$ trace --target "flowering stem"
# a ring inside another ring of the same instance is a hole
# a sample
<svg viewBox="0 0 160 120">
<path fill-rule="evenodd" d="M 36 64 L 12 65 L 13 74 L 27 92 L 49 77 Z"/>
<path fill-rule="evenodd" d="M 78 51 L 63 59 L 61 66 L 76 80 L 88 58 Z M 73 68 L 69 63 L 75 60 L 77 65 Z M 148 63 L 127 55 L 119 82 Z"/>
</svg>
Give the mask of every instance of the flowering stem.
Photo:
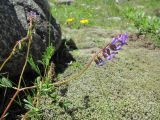
<svg viewBox="0 0 160 120">
<path fill-rule="evenodd" d="M 32 31 L 33 23 L 32 25 L 33 22 L 31 18 L 28 32 L 28 35 L 27 35 L 29 39 L 28 38 L 29 41 L 27 49 L 27 52 L 25 62 L 23 67 L 22 70 L 20 77 L 19 76 L 18 88 L 20 88 L 21 83 L 23 74 L 26 67 L 29 54 L 30 50 L 31 43 L 32 39 Z"/>
<path fill-rule="evenodd" d="M 19 78 L 18 87 L 19 89 L 21 84 L 23 74 L 26 67 L 29 54 L 31 44 L 32 38 L 32 36 L 30 36 L 29 43 L 28 44 L 27 53 L 25 61 L 21 74 Z"/>
<path fill-rule="evenodd" d="M 110 44 L 111 43 L 108 44 L 97 52 L 92 58 L 88 64 L 87 64 L 85 68 L 80 71 L 79 74 L 74 75 L 61 81 L 59 81 L 52 84 L 56 85 L 59 85 L 67 83 L 79 77 L 89 68 L 91 64 L 95 59 L 99 53 L 103 51 L 103 49 L 109 46 Z"/>
</svg>

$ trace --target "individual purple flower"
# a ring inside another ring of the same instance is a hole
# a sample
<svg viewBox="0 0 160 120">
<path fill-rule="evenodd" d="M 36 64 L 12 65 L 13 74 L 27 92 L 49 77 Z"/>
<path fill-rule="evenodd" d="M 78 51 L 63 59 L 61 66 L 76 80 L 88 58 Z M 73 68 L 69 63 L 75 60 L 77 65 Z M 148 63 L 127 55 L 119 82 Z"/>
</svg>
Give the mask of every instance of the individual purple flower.
<svg viewBox="0 0 160 120">
<path fill-rule="evenodd" d="M 29 12 L 29 16 L 36 17 L 37 14 L 35 13 L 37 12 L 31 11 Z"/>
<path fill-rule="evenodd" d="M 117 45 L 112 44 L 110 45 L 110 49 L 114 51 L 121 50 L 123 45 L 123 44 L 119 42 L 120 43 L 115 44 Z"/>
<path fill-rule="evenodd" d="M 117 37 L 113 38 L 113 39 L 110 45 L 111 50 L 115 51 L 120 50 L 121 50 L 122 46 L 127 44 L 128 34 L 127 33 L 125 34 L 121 34 Z"/>
<path fill-rule="evenodd" d="M 107 60 L 108 60 L 114 56 L 114 52 L 110 52 L 112 51 L 108 48 L 104 48 L 102 52 L 103 57 Z"/>
<path fill-rule="evenodd" d="M 115 37 L 114 39 L 113 37 L 111 44 L 115 44 L 118 40 L 119 39 Z"/>
<path fill-rule="evenodd" d="M 128 33 L 124 34 L 120 34 L 118 38 L 119 40 L 123 45 L 127 44 L 128 34 Z"/>
<path fill-rule="evenodd" d="M 37 13 L 33 11 L 31 11 L 27 13 L 27 19 L 29 20 L 33 19 L 36 20 L 38 16 L 39 17 L 39 15 L 37 15 Z"/>
<path fill-rule="evenodd" d="M 107 57 L 107 58 L 105 59 L 110 60 L 114 57 L 115 57 L 116 54 L 118 54 L 118 52 L 113 52 L 115 51 L 111 52 L 112 53 L 108 56 Z"/>
<path fill-rule="evenodd" d="M 110 49 L 106 47 L 107 48 L 104 48 L 102 52 L 105 54 L 110 55 Z"/>
<path fill-rule="evenodd" d="M 101 57 L 97 57 L 97 59 L 95 59 L 95 63 L 99 66 L 101 66 L 105 64 L 105 63 Z"/>
<path fill-rule="evenodd" d="M 121 34 L 117 37 L 113 38 L 112 42 L 110 43 L 112 44 L 116 44 L 117 42 L 121 42 L 123 44 L 127 44 L 128 34 L 128 33 L 124 34 Z"/>
<path fill-rule="evenodd" d="M 107 60 L 111 60 L 118 52 L 111 51 L 109 48 L 104 48 L 106 49 L 103 49 L 102 53 L 103 57 Z"/>
</svg>

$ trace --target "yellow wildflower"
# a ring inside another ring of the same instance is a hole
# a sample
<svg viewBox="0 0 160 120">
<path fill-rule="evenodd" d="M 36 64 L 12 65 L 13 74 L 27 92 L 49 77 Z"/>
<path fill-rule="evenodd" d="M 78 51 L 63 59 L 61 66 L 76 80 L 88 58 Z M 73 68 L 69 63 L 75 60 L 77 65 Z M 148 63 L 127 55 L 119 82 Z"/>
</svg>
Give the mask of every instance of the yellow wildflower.
<svg viewBox="0 0 160 120">
<path fill-rule="evenodd" d="M 68 18 L 66 21 L 68 24 L 73 22 L 74 20 L 74 18 Z"/>
<path fill-rule="evenodd" d="M 80 20 L 80 23 L 83 24 L 88 24 L 89 22 L 89 20 L 87 19 L 84 19 Z"/>
</svg>

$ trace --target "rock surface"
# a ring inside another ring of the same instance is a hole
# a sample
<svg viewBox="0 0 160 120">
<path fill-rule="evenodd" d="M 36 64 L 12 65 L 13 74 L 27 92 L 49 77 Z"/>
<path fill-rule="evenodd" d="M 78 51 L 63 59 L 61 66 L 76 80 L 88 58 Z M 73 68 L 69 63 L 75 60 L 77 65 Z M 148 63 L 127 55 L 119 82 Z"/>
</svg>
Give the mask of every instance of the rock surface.
<svg viewBox="0 0 160 120">
<path fill-rule="evenodd" d="M 55 19 L 51 16 L 50 17 L 49 6 L 46 0 L 1 0 L 0 3 L 0 66 L 3 62 L 8 56 L 12 50 L 17 41 L 21 39 L 27 35 L 28 24 L 27 17 L 28 12 L 32 11 L 36 13 L 39 17 L 37 19 L 35 27 L 35 31 L 33 35 L 33 39 L 31 47 L 31 53 L 33 56 L 34 60 L 37 60 L 41 59 L 41 56 L 43 52 L 47 46 L 50 40 L 57 49 L 61 42 L 61 33 L 60 26 L 57 24 Z M 5 72 L 11 76 L 15 76 L 19 74 L 21 70 L 24 63 L 26 51 L 26 45 L 22 50 L 18 50 L 5 66 L 0 72 L 3 73 Z"/>
</svg>

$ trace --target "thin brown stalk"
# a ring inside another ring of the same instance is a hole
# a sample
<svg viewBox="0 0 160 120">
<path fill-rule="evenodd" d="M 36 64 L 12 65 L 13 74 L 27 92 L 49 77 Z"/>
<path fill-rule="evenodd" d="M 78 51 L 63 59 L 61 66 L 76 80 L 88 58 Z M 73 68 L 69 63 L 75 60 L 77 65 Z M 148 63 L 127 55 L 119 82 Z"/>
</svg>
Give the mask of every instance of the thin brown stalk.
<svg viewBox="0 0 160 120">
<path fill-rule="evenodd" d="M 3 112 L 3 114 L 1 116 L 0 120 L 4 120 L 4 118 L 6 114 L 6 113 L 12 104 L 16 97 L 19 93 L 21 91 L 17 90 L 11 99 L 7 106 Z"/>
<path fill-rule="evenodd" d="M 18 46 L 19 42 L 21 42 L 23 42 L 28 39 L 28 36 L 24 37 L 23 39 L 19 40 L 19 41 L 18 43 L 17 41 L 13 48 L 11 52 L 4 62 L 2 64 L 0 67 L 0 72 L 4 66 L 11 58 L 14 54 L 16 50 L 17 45 Z"/>
</svg>

